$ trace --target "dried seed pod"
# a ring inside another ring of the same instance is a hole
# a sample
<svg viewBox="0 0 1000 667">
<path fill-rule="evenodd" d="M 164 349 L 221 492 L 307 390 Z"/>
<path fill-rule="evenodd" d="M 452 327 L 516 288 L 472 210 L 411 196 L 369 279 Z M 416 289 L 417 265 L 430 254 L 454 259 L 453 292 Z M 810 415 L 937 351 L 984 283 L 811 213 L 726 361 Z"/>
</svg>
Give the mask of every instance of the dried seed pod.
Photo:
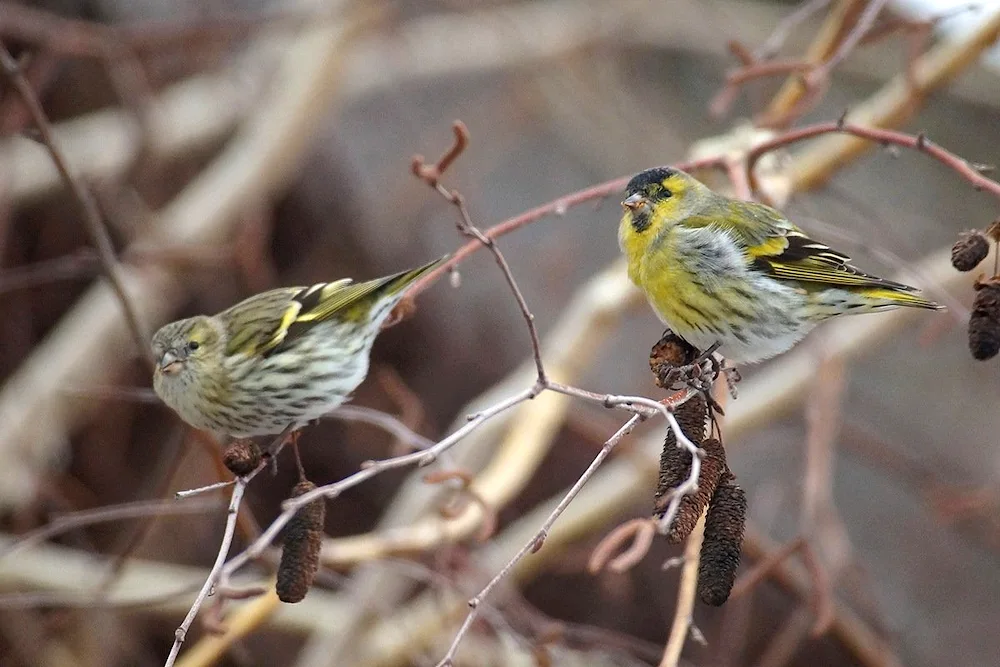
<svg viewBox="0 0 1000 667">
<path fill-rule="evenodd" d="M 649 360 L 650 368 L 656 380 L 657 386 L 668 389 L 671 383 L 667 377 L 670 370 L 689 365 L 698 357 L 699 351 L 680 337 L 668 330 L 658 342 L 652 347 Z"/>
<path fill-rule="evenodd" d="M 984 360 L 995 357 L 1000 349 L 1000 281 L 995 279 L 982 282 L 977 282 L 975 286 L 976 292 L 968 328 L 968 337 L 970 350 L 974 358 Z"/>
<path fill-rule="evenodd" d="M 223 463 L 235 476 L 242 477 L 254 471 L 261 462 L 262 454 L 258 445 L 253 440 L 239 440 L 230 444 L 223 453 Z"/>
<path fill-rule="evenodd" d="M 301 601 L 308 591 L 318 570 L 321 545 L 325 519 L 325 502 L 323 498 L 319 498 L 298 510 L 287 524 L 280 562 L 277 572 L 276 592 L 280 600 L 287 603 L 295 603 Z M 303 479 L 293 488 L 292 497 L 297 497 L 317 488 L 312 482 Z"/>
<path fill-rule="evenodd" d="M 954 245 L 951 252 L 951 262 L 957 270 L 965 272 L 973 270 L 989 255 L 989 242 L 985 234 L 978 230 L 970 230 L 960 234 L 959 238 Z"/>
<path fill-rule="evenodd" d="M 714 606 L 720 606 L 726 602 L 732 590 L 740 560 L 747 509 L 747 499 L 744 490 L 727 479 L 717 487 L 710 503 L 706 517 L 704 539 L 701 550 L 697 585 L 699 596 L 704 603 Z"/>
</svg>

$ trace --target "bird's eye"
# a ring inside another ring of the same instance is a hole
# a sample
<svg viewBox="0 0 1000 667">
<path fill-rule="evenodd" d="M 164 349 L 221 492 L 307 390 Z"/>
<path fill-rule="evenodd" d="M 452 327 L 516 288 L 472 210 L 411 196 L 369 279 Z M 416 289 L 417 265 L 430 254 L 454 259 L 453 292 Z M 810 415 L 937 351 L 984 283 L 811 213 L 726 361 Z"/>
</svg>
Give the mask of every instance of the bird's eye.
<svg viewBox="0 0 1000 667">
<path fill-rule="evenodd" d="M 661 197 L 666 198 L 670 198 L 673 194 L 669 189 L 665 188 L 664 187 L 661 193 Z"/>
<path fill-rule="evenodd" d="M 190 341 L 187 346 L 190 351 L 195 351 L 200 348 L 200 343 L 197 341 Z"/>
</svg>

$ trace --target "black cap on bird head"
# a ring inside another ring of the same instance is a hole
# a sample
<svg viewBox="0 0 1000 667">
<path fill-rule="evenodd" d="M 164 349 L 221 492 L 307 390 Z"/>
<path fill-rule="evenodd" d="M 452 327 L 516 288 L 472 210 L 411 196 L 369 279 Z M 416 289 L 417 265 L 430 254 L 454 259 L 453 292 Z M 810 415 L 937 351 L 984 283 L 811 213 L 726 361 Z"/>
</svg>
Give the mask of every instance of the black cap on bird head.
<svg viewBox="0 0 1000 667">
<path fill-rule="evenodd" d="M 676 174 L 676 170 L 665 166 L 648 169 L 639 173 L 630 180 L 626 187 L 626 193 L 631 194 L 643 192 L 651 185 L 655 184 L 659 185 Z"/>
</svg>

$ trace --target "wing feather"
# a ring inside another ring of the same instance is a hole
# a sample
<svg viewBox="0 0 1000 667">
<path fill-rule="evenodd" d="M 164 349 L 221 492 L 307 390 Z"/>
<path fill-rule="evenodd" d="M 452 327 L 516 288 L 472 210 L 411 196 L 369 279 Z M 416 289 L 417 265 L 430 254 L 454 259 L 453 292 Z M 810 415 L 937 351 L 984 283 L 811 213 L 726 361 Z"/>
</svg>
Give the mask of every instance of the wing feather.
<svg viewBox="0 0 1000 667">
<path fill-rule="evenodd" d="M 821 285 L 855 288 L 881 288 L 904 292 L 916 292 L 915 288 L 865 273 L 851 264 L 851 258 L 808 236 L 774 208 L 751 202 L 731 200 L 726 202 L 726 210 L 713 212 L 711 216 L 700 216 L 707 220 L 726 221 L 721 224 L 743 244 L 747 255 L 754 267 L 779 280 L 802 281 Z"/>
<path fill-rule="evenodd" d="M 419 268 L 356 284 L 348 278 L 326 283 L 320 283 L 307 287 L 296 287 L 276 289 L 252 297 L 219 314 L 228 324 L 229 341 L 226 354 L 269 355 L 280 349 L 282 345 L 294 339 L 318 323 L 340 314 L 349 319 L 355 316 L 350 310 L 353 306 L 364 303 L 367 299 L 398 294 L 414 281 L 438 265 L 444 257 Z"/>
</svg>

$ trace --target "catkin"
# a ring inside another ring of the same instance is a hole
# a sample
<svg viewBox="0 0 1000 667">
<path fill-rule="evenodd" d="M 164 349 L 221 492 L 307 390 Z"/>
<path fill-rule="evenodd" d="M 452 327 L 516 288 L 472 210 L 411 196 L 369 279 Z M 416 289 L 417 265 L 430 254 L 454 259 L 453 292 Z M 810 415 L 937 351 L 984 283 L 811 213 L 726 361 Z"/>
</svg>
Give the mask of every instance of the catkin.
<svg viewBox="0 0 1000 667">
<path fill-rule="evenodd" d="M 325 502 L 323 498 L 319 498 L 298 510 L 287 525 L 277 574 L 276 591 L 280 600 L 287 603 L 295 603 L 301 601 L 308 591 L 318 570 L 320 551 L 325 519 Z M 316 488 L 312 482 L 303 479 L 293 488 L 292 497 L 298 497 Z"/>
<path fill-rule="evenodd" d="M 977 360 L 985 360 L 996 356 L 1000 348 L 1000 281 L 994 280 L 979 282 L 975 285 L 976 293 L 968 326 L 968 342 L 971 353 Z"/>
<path fill-rule="evenodd" d="M 726 602 L 732 590 L 740 560 L 747 509 L 747 499 L 744 490 L 727 479 L 717 487 L 709 505 L 706 517 L 704 537 L 700 555 L 698 582 L 697 586 L 700 599 L 708 605 L 719 606 Z"/>
<path fill-rule="evenodd" d="M 654 502 L 658 506 L 661 498 L 686 479 L 691 463 L 691 454 L 685 449 L 677 446 L 677 438 L 671 427 L 666 435 L 660 459 L 658 486 L 655 493 Z M 701 394 L 697 394 L 676 408 L 674 414 L 682 431 L 694 444 L 699 446 L 704 438 L 705 426 L 708 414 L 705 398 Z"/>
<path fill-rule="evenodd" d="M 724 476 L 728 476 L 724 448 L 719 440 L 712 438 L 701 444 L 706 453 L 701 461 L 697 489 L 694 493 L 687 494 L 680 500 L 677 512 L 666 535 L 667 540 L 672 543 L 680 543 L 688 537 L 694 528 L 702 512 L 712 497 L 718 485 Z M 685 451 L 685 464 L 680 472 L 678 481 L 671 487 L 663 491 L 655 506 L 654 515 L 660 518 L 664 515 L 671 499 L 670 490 L 687 480 L 691 467 L 691 454 Z"/>
</svg>

